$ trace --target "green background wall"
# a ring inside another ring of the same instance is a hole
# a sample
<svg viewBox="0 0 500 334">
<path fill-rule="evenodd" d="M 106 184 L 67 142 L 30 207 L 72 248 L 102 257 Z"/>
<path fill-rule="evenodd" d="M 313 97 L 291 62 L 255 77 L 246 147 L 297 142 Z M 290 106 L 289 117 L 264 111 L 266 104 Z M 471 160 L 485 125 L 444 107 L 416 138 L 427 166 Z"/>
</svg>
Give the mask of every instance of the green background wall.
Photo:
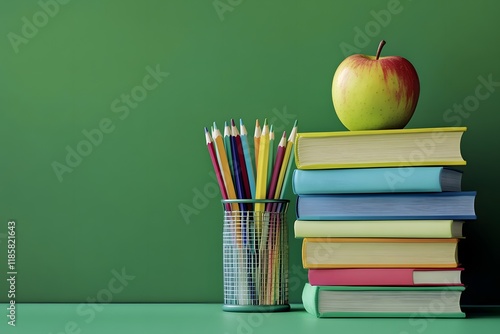
<svg viewBox="0 0 500 334">
<path fill-rule="evenodd" d="M 244 1 L 240 0 L 172 1 L 1 1 L 0 6 L 0 192 L 0 301 L 7 301 L 6 268 L 6 238 L 8 219 L 17 221 L 17 302 L 85 302 L 95 299 L 117 273 L 127 274 L 123 288 L 111 297 L 115 302 L 222 302 L 222 212 L 203 135 L 203 127 L 234 118 L 244 120 L 252 133 L 255 119 L 270 119 L 276 128 L 289 131 L 295 118 L 299 120 L 299 132 L 345 130 L 335 115 L 331 100 L 331 79 L 336 68 L 346 55 L 355 52 L 374 54 L 381 38 L 387 41 L 383 54 L 405 56 L 415 65 L 421 79 L 421 95 L 417 110 L 408 127 L 468 126 L 462 145 L 466 161 L 463 189 L 478 191 L 476 206 L 479 219 L 466 225 L 467 239 L 460 245 L 459 256 L 466 270 L 463 276 L 468 286 L 462 302 L 466 304 L 500 304 L 499 275 L 492 271 L 500 263 L 497 160 L 499 156 L 500 48 L 498 43 L 500 2 L 494 1 L 369 0 L 363 1 Z M 289 210 L 290 242 L 290 300 L 297 303 L 306 277 L 300 261 L 300 240 L 293 239 L 292 228 L 295 212 Z M 94 144 L 85 147 L 86 133 L 94 133 Z M 66 156 L 78 148 L 86 154 L 79 158 Z M 157 80 L 143 81 L 149 72 L 157 70 Z M 137 94 L 127 103 L 124 99 L 132 93 Z M 67 168 L 56 173 L 53 165 Z M 181 208 L 192 210 L 183 217 Z M 287 196 L 294 202 L 292 191 Z"/>
</svg>

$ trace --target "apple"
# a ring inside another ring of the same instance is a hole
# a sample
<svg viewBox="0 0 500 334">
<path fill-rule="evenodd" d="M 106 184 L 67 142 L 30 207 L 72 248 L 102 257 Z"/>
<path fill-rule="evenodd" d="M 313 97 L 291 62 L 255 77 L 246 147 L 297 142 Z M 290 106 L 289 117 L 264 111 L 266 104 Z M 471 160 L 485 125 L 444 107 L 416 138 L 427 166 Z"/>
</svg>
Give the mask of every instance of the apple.
<svg viewBox="0 0 500 334">
<path fill-rule="evenodd" d="M 381 50 L 386 43 L 383 39 L 379 45 L 375 56 L 355 54 L 344 59 L 335 71 L 332 84 L 332 98 L 335 111 L 341 122 L 348 130 L 400 129 L 405 127 L 413 115 L 416 107 L 420 92 L 420 85 L 417 73 L 413 65 L 405 58 L 398 56 L 392 56 L 380 57 Z"/>
</svg>

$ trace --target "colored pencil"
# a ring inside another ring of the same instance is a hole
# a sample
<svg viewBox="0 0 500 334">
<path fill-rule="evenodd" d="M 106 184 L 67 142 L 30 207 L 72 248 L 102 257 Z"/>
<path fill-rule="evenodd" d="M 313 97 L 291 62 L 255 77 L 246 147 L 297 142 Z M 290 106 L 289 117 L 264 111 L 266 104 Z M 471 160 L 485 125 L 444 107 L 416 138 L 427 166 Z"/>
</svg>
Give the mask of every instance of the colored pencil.
<svg viewBox="0 0 500 334">
<path fill-rule="evenodd" d="M 268 162 L 267 183 L 267 187 L 269 187 L 271 179 L 272 172 L 274 164 L 274 144 L 275 140 L 274 131 L 274 126 L 275 125 L 271 124 L 269 130 L 269 157 Z M 267 189 L 266 192 L 267 194 Z"/>
<path fill-rule="evenodd" d="M 239 199 L 249 199 L 251 195 L 249 185 L 248 177 L 246 169 L 246 164 L 244 159 L 244 155 L 240 136 L 233 120 L 231 120 L 231 144 L 233 159 L 233 167 L 234 171 L 237 194 Z M 251 211 L 254 207 L 248 203 L 240 203 L 240 207 L 241 211 Z M 242 230 L 244 231 L 244 226 L 242 226 Z"/>
<path fill-rule="evenodd" d="M 269 246 L 268 271 L 267 279 L 267 302 L 272 303 L 274 298 L 275 290 L 274 283 L 276 279 L 278 262 L 277 256 L 279 244 L 277 243 L 279 234 L 278 232 L 279 222 L 279 217 L 274 213 L 269 223 L 268 239 L 267 243 Z M 286 147 L 286 133 L 284 132 L 279 142 L 269 184 L 269 188 L 267 198 L 270 199 L 274 199 L 275 190 Z M 271 212 L 276 212 L 277 205 L 274 203 L 267 203 L 266 207 L 266 211 Z"/>
<path fill-rule="evenodd" d="M 280 171 L 275 193 L 274 198 L 277 199 L 283 199 L 285 192 L 283 188 L 286 188 L 286 182 L 284 185 L 284 182 L 288 177 L 291 167 L 293 163 L 293 147 L 296 135 L 298 129 L 297 124 L 297 120 L 296 120 L 289 135 L 285 153 Z"/>
<path fill-rule="evenodd" d="M 261 129 L 258 118 L 256 121 L 254 135 L 254 145 L 255 165 L 255 170 L 257 170 L 258 162 L 258 158 L 260 145 Z"/>
<path fill-rule="evenodd" d="M 242 119 L 240 119 L 240 136 L 242 144 L 245 161 L 250 189 L 250 198 L 255 198 L 255 176 L 252 159 L 252 156 L 250 152 L 250 148 L 248 142 L 248 134 L 245 126 Z"/>
<path fill-rule="evenodd" d="M 217 159 L 216 152 L 214 146 L 213 140 L 210 135 L 209 131 L 207 127 L 204 128 L 205 131 L 205 135 L 207 147 L 216 176 L 221 193 L 223 199 L 228 199 L 227 193 L 226 190 L 219 165 Z"/>
<path fill-rule="evenodd" d="M 232 163 L 233 169 L 234 179 L 237 196 L 240 200 L 245 198 L 245 193 L 243 181 L 242 170 L 240 163 L 239 152 L 236 141 L 236 137 L 231 133 L 230 140 L 231 151 L 233 164 Z M 240 208 L 244 211 L 246 206 L 240 204 Z"/>
<path fill-rule="evenodd" d="M 251 199 L 252 197 L 250 188 L 246 160 L 245 162 L 245 157 L 242 140 L 238 130 L 235 124 L 234 120 L 231 120 L 231 133 L 234 138 L 234 140 L 236 147 L 236 152 L 238 156 L 238 166 L 241 170 L 241 174 L 243 185 L 244 195 L 243 199 Z"/>
<path fill-rule="evenodd" d="M 262 132 L 260 138 L 259 151 L 256 180 L 256 199 L 266 199 L 267 183 L 268 162 L 269 158 L 269 126 L 267 123 L 267 118 L 264 121 Z M 255 207 L 255 211 L 264 211 L 264 207 L 265 207 L 263 203 L 256 203 Z"/>
<path fill-rule="evenodd" d="M 292 169 L 293 163 L 294 165 L 294 154 L 291 154 L 287 167 L 284 177 L 284 179 L 283 184 L 281 190 L 280 199 L 283 199 L 285 195 L 288 184 L 290 181 Z"/>
<path fill-rule="evenodd" d="M 271 177 L 269 185 L 269 188 L 267 196 L 268 199 L 275 199 L 275 196 L 280 172 L 283 162 L 284 157 L 286 150 L 287 139 L 286 136 L 286 132 L 284 131 L 277 148 L 276 156 Z M 266 209 L 268 210 L 276 206 L 268 204 Z"/>
<path fill-rule="evenodd" d="M 256 203 L 254 211 L 255 221 L 255 228 L 260 232 L 259 249 L 259 259 L 263 262 L 259 262 L 259 269 L 258 273 L 259 281 L 259 291 L 261 291 L 259 298 L 260 303 L 264 302 L 266 294 L 266 274 L 268 266 L 268 257 L 266 253 L 268 246 L 269 221 L 270 215 L 269 213 L 264 211 L 265 207 L 265 203 Z M 266 199 L 267 183 L 267 177 L 269 153 L 269 126 L 265 118 L 260 138 L 258 163 L 256 181 L 256 199 Z"/>
<path fill-rule="evenodd" d="M 234 173 L 233 162 L 231 146 L 231 138 L 230 140 L 231 131 L 229 126 L 226 121 L 224 124 L 224 134 L 223 139 L 227 157 L 228 157 L 229 167 L 234 181 Z"/>
<path fill-rule="evenodd" d="M 221 171 L 227 194 L 228 199 L 237 199 L 237 197 L 232 177 L 229 163 L 228 159 L 221 134 L 214 121 L 213 128 L 213 140 L 215 144 L 215 148 L 219 159 L 219 163 Z M 232 210 L 237 211 L 238 207 L 237 203 L 231 203 Z"/>
<path fill-rule="evenodd" d="M 222 140 L 222 136 L 214 121 L 213 127 L 215 147 L 220 161 L 220 166 L 222 178 L 227 194 L 228 199 L 235 199 L 237 198 L 231 173 L 228 159 L 226 149 Z M 229 220 L 235 220 L 231 223 L 233 223 L 235 227 L 236 240 L 236 244 L 241 245 L 241 221 L 237 218 L 232 218 Z M 236 212 L 241 208 L 237 203 L 233 203 L 225 206 L 226 211 Z M 235 214 L 231 214 L 232 216 Z"/>
</svg>

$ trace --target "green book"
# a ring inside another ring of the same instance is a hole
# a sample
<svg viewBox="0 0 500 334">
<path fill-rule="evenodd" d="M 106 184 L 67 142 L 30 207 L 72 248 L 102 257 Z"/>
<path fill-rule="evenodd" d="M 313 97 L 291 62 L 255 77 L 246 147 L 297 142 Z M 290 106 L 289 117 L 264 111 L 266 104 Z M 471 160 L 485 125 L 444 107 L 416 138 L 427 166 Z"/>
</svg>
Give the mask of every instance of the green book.
<svg viewBox="0 0 500 334">
<path fill-rule="evenodd" d="M 464 290 L 463 286 L 403 287 L 381 286 L 313 286 L 306 282 L 303 290 L 302 299 L 305 310 L 309 313 L 319 318 L 344 317 L 397 317 L 420 318 L 462 318 L 466 315 L 460 308 L 460 297 Z"/>
</svg>

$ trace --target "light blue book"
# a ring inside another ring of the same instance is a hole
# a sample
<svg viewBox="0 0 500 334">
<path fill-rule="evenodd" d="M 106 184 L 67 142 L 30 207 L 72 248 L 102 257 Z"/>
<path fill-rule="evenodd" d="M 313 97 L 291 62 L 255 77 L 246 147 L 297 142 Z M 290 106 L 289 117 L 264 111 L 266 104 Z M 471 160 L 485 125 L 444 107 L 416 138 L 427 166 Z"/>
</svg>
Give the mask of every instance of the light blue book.
<svg viewBox="0 0 500 334">
<path fill-rule="evenodd" d="M 462 171 L 444 167 L 390 167 L 386 168 L 365 168 L 343 169 L 305 170 L 294 169 L 292 181 L 292 188 L 294 193 L 298 195 L 313 194 L 368 193 L 430 192 L 461 191 L 461 187 Z"/>
</svg>

